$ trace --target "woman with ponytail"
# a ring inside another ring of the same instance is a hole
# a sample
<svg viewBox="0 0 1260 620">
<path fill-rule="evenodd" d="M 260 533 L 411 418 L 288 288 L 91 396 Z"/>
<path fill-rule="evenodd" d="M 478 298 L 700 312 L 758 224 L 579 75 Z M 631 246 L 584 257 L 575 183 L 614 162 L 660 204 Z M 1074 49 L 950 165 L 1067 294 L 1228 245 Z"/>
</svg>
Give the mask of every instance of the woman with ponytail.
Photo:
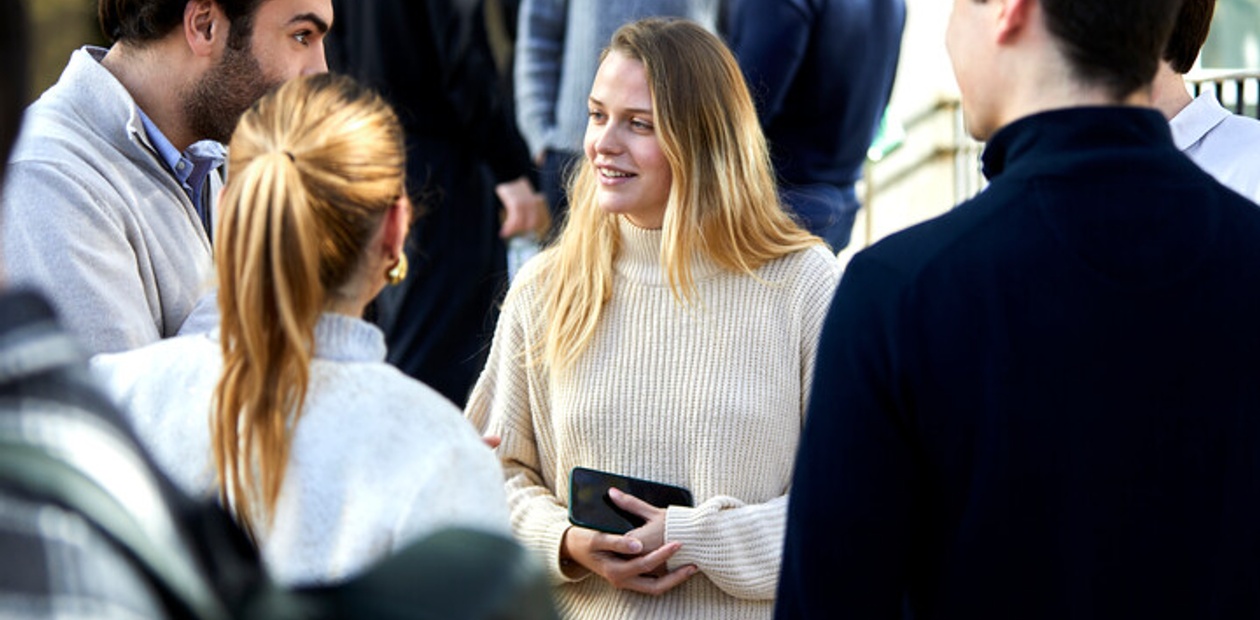
<svg viewBox="0 0 1260 620">
<path fill-rule="evenodd" d="M 403 245 L 412 213 L 404 188 L 404 146 L 398 118 L 380 97 L 346 77 L 323 75 L 292 80 L 244 114 L 230 142 L 228 179 L 219 208 L 215 239 L 219 328 L 206 334 L 182 336 L 128 353 L 98 357 L 93 364 L 129 414 L 134 427 L 161 466 L 187 493 L 215 493 L 256 541 L 271 572 L 283 583 L 302 584 L 337 581 L 438 526 L 461 525 L 507 532 L 507 513 L 500 469 L 489 450 L 449 400 L 384 363 L 385 347 L 381 331 L 359 317 L 381 288 L 406 276 Z"/>
<path fill-rule="evenodd" d="M 819 333 L 841 270 L 835 256 L 782 210 L 753 104 L 734 59 L 718 38 L 691 22 L 652 19 L 630 24 L 614 34 L 591 89 L 584 161 L 571 184 L 569 219 L 555 245 L 528 263 L 507 295 L 486 368 L 465 411 L 475 424 L 503 440 L 499 449 L 516 536 L 551 568 L 560 608 L 572 618 L 768 618 L 772 612 L 793 459 L 803 420 Z M 567 519 L 570 471 L 579 466 L 686 487 L 692 492 L 696 506 L 657 508 L 622 493 L 610 500 L 646 522 L 622 536 L 574 526 Z"/>
</svg>

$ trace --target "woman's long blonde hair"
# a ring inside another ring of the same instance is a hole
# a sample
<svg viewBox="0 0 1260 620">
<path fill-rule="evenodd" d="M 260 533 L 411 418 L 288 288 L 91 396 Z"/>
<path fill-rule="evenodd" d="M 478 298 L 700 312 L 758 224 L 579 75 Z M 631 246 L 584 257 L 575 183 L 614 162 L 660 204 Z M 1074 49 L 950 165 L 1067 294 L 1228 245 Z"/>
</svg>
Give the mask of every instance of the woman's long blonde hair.
<svg viewBox="0 0 1260 620">
<path fill-rule="evenodd" d="M 651 18 L 625 25 L 616 32 L 600 60 L 614 52 L 643 63 L 651 95 L 658 140 L 669 163 L 673 180 L 664 216 L 661 260 L 676 298 L 681 302 L 694 301 L 695 291 L 691 270 L 694 258 L 701 255 L 727 269 L 750 274 L 769 261 L 823 242 L 803 229 L 781 208 L 766 142 L 739 67 L 729 50 L 716 36 L 688 20 Z M 534 344 L 552 371 L 564 371 L 583 353 L 593 337 L 603 309 L 612 296 L 613 263 L 620 248 L 617 216 L 603 212 L 596 202 L 597 178 L 591 162 L 585 158 L 570 184 L 570 212 L 564 229 L 541 269 L 545 323 L 541 342 Z"/>
<path fill-rule="evenodd" d="M 323 309 L 353 277 L 385 215 L 403 191 L 405 157 L 402 131 L 393 110 L 377 95 L 346 77 L 322 75 L 293 80 L 259 101 L 242 117 L 230 143 L 228 180 L 219 209 L 215 251 L 218 276 L 223 370 L 215 391 L 211 422 L 212 444 L 222 500 L 231 507 L 241 525 L 253 535 L 260 518 L 268 524 L 284 478 L 293 433 L 307 395 L 315 326 Z"/>
</svg>

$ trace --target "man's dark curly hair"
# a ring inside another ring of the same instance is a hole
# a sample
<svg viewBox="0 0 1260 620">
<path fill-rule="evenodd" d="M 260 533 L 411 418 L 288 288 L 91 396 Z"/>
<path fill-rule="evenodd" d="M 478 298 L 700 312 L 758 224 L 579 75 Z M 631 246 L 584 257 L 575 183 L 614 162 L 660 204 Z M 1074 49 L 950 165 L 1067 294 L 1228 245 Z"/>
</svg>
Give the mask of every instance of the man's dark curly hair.
<svg viewBox="0 0 1260 620">
<path fill-rule="evenodd" d="M 102 33 L 112 42 L 122 41 L 135 44 L 142 44 L 162 38 L 182 22 L 186 5 L 191 0 L 98 0 L 98 16 Z M 246 49 L 252 31 L 254 14 L 264 0 L 214 0 L 223 10 L 231 24 L 228 45 L 235 49 Z"/>
</svg>

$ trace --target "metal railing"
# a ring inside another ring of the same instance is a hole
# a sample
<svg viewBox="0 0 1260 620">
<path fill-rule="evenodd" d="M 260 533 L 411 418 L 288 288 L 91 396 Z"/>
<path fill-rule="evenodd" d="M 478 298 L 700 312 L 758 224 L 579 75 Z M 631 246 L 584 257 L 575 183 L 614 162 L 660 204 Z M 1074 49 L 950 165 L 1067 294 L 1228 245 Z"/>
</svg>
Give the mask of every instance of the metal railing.
<svg viewBox="0 0 1260 620">
<path fill-rule="evenodd" d="M 1192 94 L 1196 96 L 1208 90 L 1212 90 L 1223 105 L 1236 114 L 1260 119 L 1260 71 L 1254 70 L 1197 70 L 1187 76 L 1187 82 Z"/>
</svg>

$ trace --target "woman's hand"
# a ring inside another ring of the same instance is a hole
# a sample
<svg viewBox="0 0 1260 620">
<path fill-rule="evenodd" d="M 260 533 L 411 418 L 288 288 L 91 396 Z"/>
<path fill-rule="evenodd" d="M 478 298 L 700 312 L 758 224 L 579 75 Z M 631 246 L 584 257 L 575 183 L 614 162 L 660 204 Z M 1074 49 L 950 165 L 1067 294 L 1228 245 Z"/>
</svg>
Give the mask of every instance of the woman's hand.
<svg viewBox="0 0 1260 620">
<path fill-rule="evenodd" d="M 625 536 L 637 539 L 643 543 L 643 553 L 649 553 L 663 546 L 665 542 L 664 537 L 665 532 L 666 510 L 648 503 L 632 495 L 623 492 L 615 488 L 609 488 L 609 495 L 615 504 L 621 509 L 636 515 L 645 520 L 645 524 L 625 534 Z"/>
<path fill-rule="evenodd" d="M 697 570 L 694 565 L 688 565 L 669 572 L 666 568 L 667 561 L 681 547 L 681 543 L 670 543 L 650 551 L 645 551 L 643 542 L 628 535 L 624 536 L 604 533 L 580 527 L 571 527 L 565 532 L 561 545 L 561 559 L 573 561 L 603 578 L 616 588 L 652 595 L 661 595 L 689 579 Z"/>
</svg>

